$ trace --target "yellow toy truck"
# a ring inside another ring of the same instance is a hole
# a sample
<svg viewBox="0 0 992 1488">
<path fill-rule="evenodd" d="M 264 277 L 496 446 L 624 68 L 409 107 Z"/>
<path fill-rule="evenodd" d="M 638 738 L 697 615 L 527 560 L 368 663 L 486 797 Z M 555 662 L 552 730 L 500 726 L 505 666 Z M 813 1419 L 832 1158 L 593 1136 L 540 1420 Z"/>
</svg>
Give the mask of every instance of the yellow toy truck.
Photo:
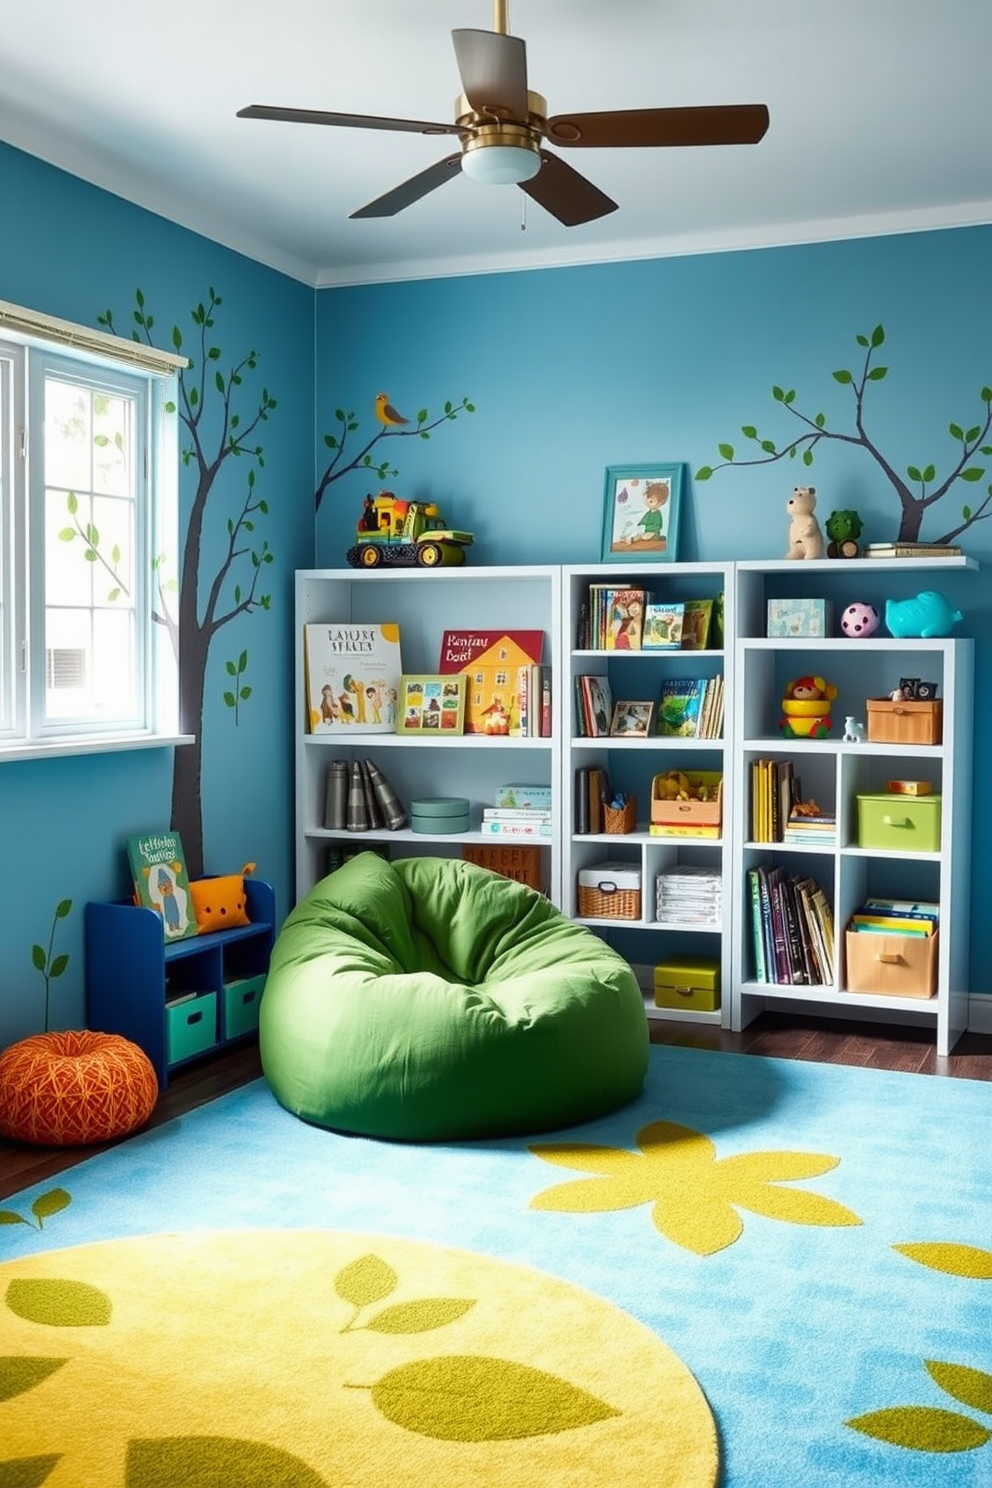
<svg viewBox="0 0 992 1488">
<path fill-rule="evenodd" d="M 447 528 L 436 504 L 397 498 L 392 492 L 382 491 L 375 497 L 366 496 L 363 511 L 358 523 L 355 544 L 346 551 L 348 565 L 358 568 L 374 568 L 380 566 L 457 566 L 465 563 L 465 549 L 474 542 L 474 534 Z"/>
</svg>

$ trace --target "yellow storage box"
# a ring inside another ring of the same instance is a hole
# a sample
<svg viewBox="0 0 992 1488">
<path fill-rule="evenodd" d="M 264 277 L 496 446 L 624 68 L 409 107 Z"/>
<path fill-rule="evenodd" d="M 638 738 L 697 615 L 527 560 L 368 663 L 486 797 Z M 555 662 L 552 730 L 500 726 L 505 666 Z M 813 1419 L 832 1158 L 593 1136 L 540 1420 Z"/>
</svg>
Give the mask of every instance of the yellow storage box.
<svg viewBox="0 0 992 1488">
<path fill-rule="evenodd" d="M 908 853 L 939 852 L 941 831 L 941 796 L 937 794 L 918 796 L 907 796 L 889 792 L 857 796 L 858 822 L 858 845 L 863 848 L 891 850 Z"/>
<path fill-rule="evenodd" d="M 674 957 L 654 967 L 654 998 L 656 1007 L 699 1011 L 716 1011 L 720 1005 L 720 961 L 714 957 Z"/>
</svg>

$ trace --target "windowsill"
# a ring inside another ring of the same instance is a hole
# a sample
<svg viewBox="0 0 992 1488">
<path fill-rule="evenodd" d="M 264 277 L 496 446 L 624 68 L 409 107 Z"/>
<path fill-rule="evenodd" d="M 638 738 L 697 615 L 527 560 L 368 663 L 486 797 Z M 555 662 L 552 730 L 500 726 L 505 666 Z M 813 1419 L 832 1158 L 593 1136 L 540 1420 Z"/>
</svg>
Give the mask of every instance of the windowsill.
<svg viewBox="0 0 992 1488">
<path fill-rule="evenodd" d="M 195 742 L 195 736 L 186 734 L 176 735 L 161 735 L 155 734 L 123 735 L 79 736 L 71 738 L 21 742 L 0 743 L 0 763 L 94 754 L 104 754 L 146 749 L 154 749 L 186 745 Z"/>
</svg>

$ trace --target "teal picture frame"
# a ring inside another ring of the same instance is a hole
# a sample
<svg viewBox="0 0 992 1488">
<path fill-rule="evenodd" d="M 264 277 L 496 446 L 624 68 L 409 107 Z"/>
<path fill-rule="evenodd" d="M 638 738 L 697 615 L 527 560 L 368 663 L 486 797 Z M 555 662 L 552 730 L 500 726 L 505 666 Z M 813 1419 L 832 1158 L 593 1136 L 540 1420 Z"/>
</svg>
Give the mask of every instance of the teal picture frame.
<svg viewBox="0 0 992 1488">
<path fill-rule="evenodd" d="M 686 467 L 684 462 L 670 463 L 607 466 L 605 476 L 601 558 L 605 562 L 677 562 L 681 504 Z"/>
</svg>

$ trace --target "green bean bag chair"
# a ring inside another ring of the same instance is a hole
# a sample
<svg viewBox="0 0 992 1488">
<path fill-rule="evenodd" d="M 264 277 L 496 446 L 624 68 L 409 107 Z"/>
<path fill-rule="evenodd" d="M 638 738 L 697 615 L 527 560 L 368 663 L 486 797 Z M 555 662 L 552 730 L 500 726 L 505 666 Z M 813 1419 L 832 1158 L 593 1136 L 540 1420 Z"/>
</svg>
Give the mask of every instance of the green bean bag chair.
<svg viewBox="0 0 992 1488">
<path fill-rule="evenodd" d="M 648 1057 L 647 1020 L 642 994 L 628 964 L 591 931 L 575 924 L 533 889 L 466 862 L 436 857 L 388 861 L 366 851 L 318 883 L 288 916 L 276 939 L 260 1009 L 260 1046 L 264 1073 L 279 1103 L 304 1120 L 334 1130 L 419 1142 L 483 1138 L 551 1130 L 602 1115 L 635 1098 L 642 1088 Z"/>
</svg>

